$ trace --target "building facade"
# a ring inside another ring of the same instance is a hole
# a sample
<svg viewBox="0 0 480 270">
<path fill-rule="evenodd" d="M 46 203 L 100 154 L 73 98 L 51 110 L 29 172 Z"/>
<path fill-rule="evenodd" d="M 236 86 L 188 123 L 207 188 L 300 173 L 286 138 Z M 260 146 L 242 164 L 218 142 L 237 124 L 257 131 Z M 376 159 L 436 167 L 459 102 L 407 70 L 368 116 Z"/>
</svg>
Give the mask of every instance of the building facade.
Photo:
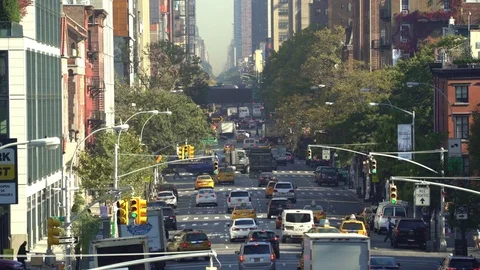
<svg viewBox="0 0 480 270">
<path fill-rule="evenodd" d="M 62 138 L 62 68 L 60 51 L 61 43 L 61 26 L 62 4 L 58 1 L 44 1 L 34 0 L 31 6 L 27 6 L 27 13 L 20 24 L 10 23 L 8 27 L 4 27 L 0 44 L 0 70 L 2 83 L 0 89 L 0 106 L 3 112 L 0 117 L 0 138 L 15 138 L 20 142 L 41 138 L 47 136 Z M 34 246 L 46 233 L 46 221 L 48 216 L 56 216 L 60 214 L 61 199 L 60 192 L 53 189 L 61 187 L 62 173 L 62 146 L 55 150 L 48 150 L 44 148 L 29 148 L 25 146 L 18 146 L 18 203 L 10 206 L 8 221 L 9 229 L 0 233 L 3 247 L 5 243 L 5 236 L 10 237 L 8 245 L 16 250 L 23 241 L 27 240 L 30 246 Z"/>
<path fill-rule="evenodd" d="M 310 17 L 311 13 L 310 10 L 310 6 L 313 2 L 313 0 L 292 0 L 293 18 L 293 24 L 294 22 L 293 28 L 295 32 L 299 32 L 306 28 L 310 26 Z"/>
<path fill-rule="evenodd" d="M 252 28 L 251 35 L 251 39 L 252 43 L 251 46 L 252 50 L 259 49 L 261 43 L 266 41 L 268 36 L 268 1 L 262 0 L 252 0 L 251 5 L 251 30 Z"/>
<path fill-rule="evenodd" d="M 236 50 L 236 54 L 237 59 L 241 59 L 248 56 L 252 54 L 252 11 L 252 0 L 234 0 L 234 39 Z"/>
<path fill-rule="evenodd" d="M 170 14 L 169 10 L 171 5 L 171 0 L 150 0 L 150 38 L 151 42 L 156 42 L 166 40 L 170 40 L 170 29 L 171 25 L 169 24 L 170 20 L 169 21 Z"/>
<path fill-rule="evenodd" d="M 135 52 L 138 55 L 134 58 L 138 59 L 137 68 L 138 74 L 144 76 L 150 76 L 150 61 L 149 57 L 144 57 L 144 53 L 147 49 L 148 43 L 149 45 L 151 41 L 150 24 L 150 0 L 138 0 L 138 6 L 137 21 L 138 19 L 137 28 L 136 46 L 135 44 L 136 49 Z"/>
<path fill-rule="evenodd" d="M 139 59 L 135 57 L 139 56 L 136 52 L 136 39 L 138 27 L 137 25 L 138 1 L 136 0 L 115 0 L 113 3 L 113 16 L 114 50 L 114 58 L 115 72 L 119 79 L 128 84 L 132 85 L 135 77 L 135 63 L 138 63 Z"/>
<path fill-rule="evenodd" d="M 278 51 L 282 43 L 290 38 L 293 34 L 292 11 L 291 7 L 292 7 L 290 0 L 272 0 L 271 5 L 271 29 L 272 47 L 274 51 Z"/>
</svg>

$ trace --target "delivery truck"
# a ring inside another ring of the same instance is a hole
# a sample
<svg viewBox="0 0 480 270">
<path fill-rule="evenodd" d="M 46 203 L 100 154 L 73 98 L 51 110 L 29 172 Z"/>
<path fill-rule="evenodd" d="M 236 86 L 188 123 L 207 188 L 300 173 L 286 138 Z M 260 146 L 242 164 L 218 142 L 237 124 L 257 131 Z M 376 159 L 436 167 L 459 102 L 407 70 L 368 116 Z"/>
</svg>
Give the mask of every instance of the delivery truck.
<svg viewBox="0 0 480 270">
<path fill-rule="evenodd" d="M 370 238 L 366 236 L 357 234 L 327 233 L 305 233 L 304 235 L 299 265 L 297 269 L 313 270 L 330 269 L 355 270 L 368 270 L 370 266 Z"/>
<path fill-rule="evenodd" d="M 223 121 L 225 122 L 220 122 L 219 127 L 219 134 L 223 136 L 225 136 L 229 138 L 233 138 L 235 134 L 235 122 L 231 121 Z"/>
<path fill-rule="evenodd" d="M 148 240 L 147 236 L 136 236 L 132 237 L 111 238 L 92 241 L 93 254 L 97 255 L 118 254 L 115 256 L 94 256 L 94 267 L 98 267 L 111 265 L 123 262 L 127 262 L 137 260 L 148 258 L 149 249 L 148 246 Z M 128 270 L 150 269 L 150 263 L 144 263 L 142 264 L 128 266 Z M 142 255 L 127 255 L 132 254 L 144 254 Z M 121 256 L 117 255 L 119 254 L 124 254 Z"/>
</svg>

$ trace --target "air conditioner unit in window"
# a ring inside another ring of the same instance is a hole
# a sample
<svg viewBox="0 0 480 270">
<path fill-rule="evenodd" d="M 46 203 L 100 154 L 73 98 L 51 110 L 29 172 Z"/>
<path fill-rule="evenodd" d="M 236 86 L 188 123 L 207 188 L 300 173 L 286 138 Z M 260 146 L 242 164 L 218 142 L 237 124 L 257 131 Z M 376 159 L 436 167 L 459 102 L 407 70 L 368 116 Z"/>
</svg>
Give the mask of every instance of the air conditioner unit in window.
<svg viewBox="0 0 480 270">
<path fill-rule="evenodd" d="M 400 12 L 404 15 L 409 14 L 409 10 L 403 10 Z"/>
<path fill-rule="evenodd" d="M 408 38 L 402 38 L 400 39 L 401 43 L 407 43 L 408 42 Z"/>
</svg>

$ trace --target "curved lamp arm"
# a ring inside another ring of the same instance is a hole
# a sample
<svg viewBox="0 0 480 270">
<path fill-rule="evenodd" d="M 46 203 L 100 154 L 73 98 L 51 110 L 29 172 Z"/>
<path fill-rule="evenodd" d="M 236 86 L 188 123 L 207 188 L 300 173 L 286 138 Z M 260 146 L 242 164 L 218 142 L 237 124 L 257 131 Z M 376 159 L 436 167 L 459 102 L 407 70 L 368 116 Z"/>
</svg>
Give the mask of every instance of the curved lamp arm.
<svg viewBox="0 0 480 270">
<path fill-rule="evenodd" d="M 57 149 L 60 144 L 60 138 L 56 137 L 46 137 L 48 138 L 37 139 L 21 142 L 15 142 L 3 145 L 0 145 L 0 150 L 14 146 L 23 145 L 28 145 L 34 147 L 40 147 L 44 146 L 48 149 Z"/>
<path fill-rule="evenodd" d="M 151 115 L 144 123 L 142 127 L 141 132 L 139 138 L 140 144 L 142 143 L 143 135 L 144 127 L 145 129 L 146 125 L 149 121 L 151 119 L 155 116 L 157 115 Z"/>
<path fill-rule="evenodd" d="M 143 111 L 137 112 L 130 116 L 124 123 L 125 124 L 127 124 L 129 120 L 130 120 L 134 117 L 140 114 L 151 114 L 156 115 L 160 113 L 158 110 L 151 110 L 149 111 Z M 117 145 L 121 144 L 120 143 L 120 139 L 122 132 L 121 130 L 118 135 L 117 141 Z"/>
</svg>

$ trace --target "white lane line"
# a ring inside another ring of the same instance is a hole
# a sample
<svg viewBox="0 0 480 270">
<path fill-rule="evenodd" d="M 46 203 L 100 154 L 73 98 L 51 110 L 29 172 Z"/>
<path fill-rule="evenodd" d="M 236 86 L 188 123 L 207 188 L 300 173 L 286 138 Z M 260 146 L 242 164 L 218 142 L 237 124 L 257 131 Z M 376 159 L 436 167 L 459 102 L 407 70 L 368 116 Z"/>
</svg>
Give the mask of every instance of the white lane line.
<svg viewBox="0 0 480 270">
<path fill-rule="evenodd" d="M 198 225 L 197 224 L 193 224 L 190 226 L 194 227 Z"/>
<path fill-rule="evenodd" d="M 339 196 L 340 194 L 339 193 L 335 193 L 335 195 Z"/>
<path fill-rule="evenodd" d="M 229 218 L 231 218 L 227 215 L 224 215 L 224 217 L 228 219 Z"/>
<path fill-rule="evenodd" d="M 198 220 L 198 217 L 195 217 L 194 220 Z"/>
<path fill-rule="evenodd" d="M 227 246 L 224 247 L 227 249 L 229 249 L 229 247 Z"/>
<path fill-rule="evenodd" d="M 330 194 L 332 193 L 327 193 L 328 196 L 332 195 Z"/>
<path fill-rule="evenodd" d="M 210 218 L 208 217 L 204 217 L 204 220 L 208 220 Z"/>
<path fill-rule="evenodd" d="M 214 217 L 214 219 L 219 219 L 221 217 Z"/>
<path fill-rule="evenodd" d="M 189 219 L 189 217 L 185 217 L 187 218 L 184 218 L 181 220 L 185 221 Z"/>
<path fill-rule="evenodd" d="M 207 223 L 203 223 L 203 226 L 207 226 L 209 224 Z"/>
<path fill-rule="evenodd" d="M 218 225 L 220 224 L 217 222 L 213 224 L 215 225 L 213 226 Z"/>
</svg>

